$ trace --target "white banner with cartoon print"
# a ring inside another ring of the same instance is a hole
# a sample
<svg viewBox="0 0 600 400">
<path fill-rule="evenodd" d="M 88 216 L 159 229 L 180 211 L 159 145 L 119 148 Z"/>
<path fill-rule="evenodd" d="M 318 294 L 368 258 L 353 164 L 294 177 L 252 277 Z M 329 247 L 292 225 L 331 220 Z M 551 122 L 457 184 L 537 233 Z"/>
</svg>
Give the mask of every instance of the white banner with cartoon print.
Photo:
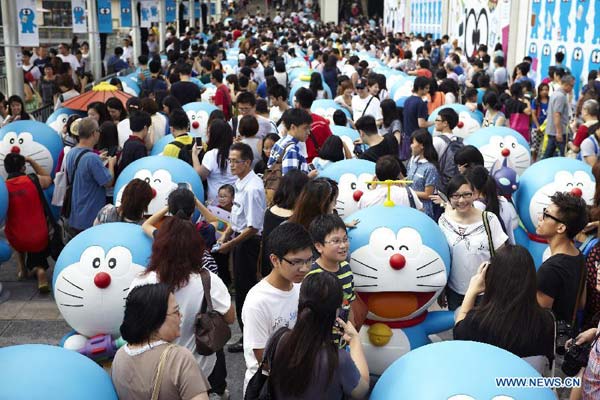
<svg viewBox="0 0 600 400">
<path fill-rule="evenodd" d="M 410 31 L 416 34 L 432 34 L 434 39 L 441 38 L 442 22 L 442 17 L 443 9 L 442 0 L 412 0 L 410 3 Z"/>
<path fill-rule="evenodd" d="M 387 33 L 392 32 L 392 33 L 401 32 L 405 32 L 405 8 L 406 0 L 385 0 L 384 7 L 384 28 Z"/>
<path fill-rule="evenodd" d="M 555 64 L 554 56 L 558 51 L 565 54 L 563 65 L 567 67 L 575 78 L 575 84 L 574 93 L 578 96 L 582 87 L 587 81 L 589 71 L 600 69 L 600 0 L 565 0 L 561 1 L 533 0 L 531 3 L 527 49 L 526 54 L 533 59 L 532 67 L 536 75 L 535 79 L 537 84 L 548 75 L 548 67 Z"/>
<path fill-rule="evenodd" d="M 18 38 L 18 46 L 35 47 L 39 46 L 39 29 L 36 23 L 36 0 L 15 0 L 17 16 Z"/>
<path fill-rule="evenodd" d="M 510 22 L 510 16 L 511 0 L 479 1 L 481 0 L 450 0 L 448 33 L 451 38 L 457 38 L 459 41 L 459 45 L 463 50 L 465 55 L 469 57 L 473 55 L 481 44 L 487 45 L 489 54 L 494 54 L 494 48 L 498 43 L 502 44 L 502 49 L 506 57 L 508 46 L 508 38 Z"/>
<path fill-rule="evenodd" d="M 72 0 L 72 10 L 73 32 L 76 33 L 86 33 L 87 31 L 86 8 L 85 4 L 85 0 Z"/>
<path fill-rule="evenodd" d="M 140 25 L 143 28 L 150 28 L 151 26 L 151 13 L 152 13 L 151 9 L 153 6 L 153 1 L 151 0 L 141 0 L 140 3 L 141 22 Z M 155 4 L 154 7 L 156 7 Z"/>
</svg>

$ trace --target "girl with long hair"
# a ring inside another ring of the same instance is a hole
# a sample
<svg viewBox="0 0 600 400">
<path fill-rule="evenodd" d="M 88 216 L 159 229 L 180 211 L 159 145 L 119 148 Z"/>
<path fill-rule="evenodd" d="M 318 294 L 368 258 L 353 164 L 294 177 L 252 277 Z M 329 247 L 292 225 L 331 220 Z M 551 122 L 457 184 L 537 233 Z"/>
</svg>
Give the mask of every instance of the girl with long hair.
<svg viewBox="0 0 600 400">
<path fill-rule="evenodd" d="M 435 188 L 439 185 L 440 177 L 437 165 L 438 161 L 437 153 L 433 145 L 431 134 L 425 129 L 417 129 L 411 136 L 411 147 L 412 156 L 408 162 L 407 179 L 413 182 L 408 185 L 414 190 L 421 201 L 423 205 L 423 211 L 434 219 L 433 201 L 429 198 L 434 194 Z"/>
<path fill-rule="evenodd" d="M 315 168 L 320 171 L 332 163 L 343 160 L 347 158 L 352 158 L 352 154 L 340 137 L 335 135 L 332 135 L 326 139 L 319 151 L 318 156 L 313 159 L 312 163 Z"/>
<path fill-rule="evenodd" d="M 411 155 L 410 147 L 411 141 L 409 134 L 403 134 L 401 116 L 396 104 L 392 99 L 386 99 L 381 101 L 380 105 L 383 118 L 383 124 L 380 132 L 382 135 L 389 134 L 393 134 L 398 142 L 398 150 L 399 148 L 398 157 L 403 161 L 409 159 Z"/>
<path fill-rule="evenodd" d="M 310 81 L 309 88 L 313 94 L 315 100 L 323 99 L 327 99 L 328 95 L 325 91 L 323 85 L 323 81 L 320 73 L 314 71 L 311 75 Z"/>
<path fill-rule="evenodd" d="M 303 280 L 300 290 L 297 320 L 292 330 L 280 334 L 279 341 L 270 372 L 270 384 L 276 398 L 314 399 L 319 398 L 335 399 L 345 397 L 361 398 L 366 395 L 369 385 L 369 373 L 359 336 L 351 322 L 346 322 L 336 316 L 342 304 L 342 288 L 340 282 L 334 274 L 326 271 L 309 275 Z M 341 327 L 344 339 L 349 343 L 350 351 L 339 349 L 334 343 L 333 338 L 334 323 Z"/>
<path fill-rule="evenodd" d="M 333 213 L 339 192 L 337 183 L 331 179 L 325 178 L 317 178 L 307 183 L 297 199 L 292 215 L 288 221 L 300 224 L 307 229 L 314 218 L 319 215 Z"/>
<path fill-rule="evenodd" d="M 486 110 L 483 122 L 481 127 L 498 126 L 505 126 L 506 121 L 506 117 L 502 111 L 502 105 L 495 91 L 489 90 L 484 94 L 482 102 L 485 110 Z"/>
</svg>

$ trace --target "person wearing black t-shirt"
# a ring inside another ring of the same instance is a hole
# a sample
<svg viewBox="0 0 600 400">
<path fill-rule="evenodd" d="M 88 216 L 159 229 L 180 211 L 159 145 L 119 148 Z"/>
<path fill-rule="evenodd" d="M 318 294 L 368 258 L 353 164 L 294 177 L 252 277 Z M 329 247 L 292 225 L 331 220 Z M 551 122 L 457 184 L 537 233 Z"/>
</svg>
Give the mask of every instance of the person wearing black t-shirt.
<svg viewBox="0 0 600 400">
<path fill-rule="evenodd" d="M 171 89 L 171 95 L 178 99 L 182 106 L 189 103 L 199 101 L 201 96 L 200 88 L 194 83 L 190 81 L 192 66 L 186 63 L 182 63 L 177 67 L 179 75 L 180 81 L 172 84 Z"/>
<path fill-rule="evenodd" d="M 132 133 L 124 144 L 123 149 L 121 153 L 117 171 L 117 175 L 130 164 L 135 161 L 148 155 L 145 143 L 146 136 L 148 135 L 148 130 L 151 124 L 151 118 L 149 114 L 143 111 L 135 111 L 129 116 L 130 124 L 130 128 Z"/>
<path fill-rule="evenodd" d="M 536 229 L 537 234 L 548 241 L 552 256 L 542 263 L 537 273 L 538 287 L 537 295 L 538 303 L 545 308 L 552 309 L 557 320 L 571 323 L 579 289 L 581 278 L 584 271 L 584 265 L 585 259 L 575 245 L 573 239 L 586 225 L 588 221 L 586 203 L 579 197 L 568 193 L 556 192 L 550 199 L 550 204 L 543 212 Z"/>
<path fill-rule="evenodd" d="M 359 132 L 362 143 L 366 144 L 370 147 L 363 153 L 358 155 L 358 158 L 370 161 L 375 162 L 382 156 L 387 155 L 398 155 L 398 145 L 400 138 L 399 132 L 393 133 L 389 133 L 383 136 L 378 134 L 375 118 L 369 115 L 367 115 L 358 119 L 355 124 L 356 128 Z"/>
</svg>

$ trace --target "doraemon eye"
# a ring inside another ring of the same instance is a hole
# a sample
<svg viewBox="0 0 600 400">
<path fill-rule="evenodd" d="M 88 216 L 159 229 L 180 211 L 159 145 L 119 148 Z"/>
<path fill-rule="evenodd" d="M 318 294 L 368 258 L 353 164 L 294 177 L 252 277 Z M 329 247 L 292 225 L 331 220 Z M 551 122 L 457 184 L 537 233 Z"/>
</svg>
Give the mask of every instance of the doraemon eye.
<svg viewBox="0 0 600 400">
<path fill-rule="evenodd" d="M 17 134 L 14 132 L 10 132 L 5 135 L 3 141 L 8 145 L 14 145 L 17 139 Z"/>
<path fill-rule="evenodd" d="M 394 250 L 394 247 L 392 245 L 388 245 L 383 249 L 386 250 Z"/>
<path fill-rule="evenodd" d="M 403 228 L 398 231 L 397 236 L 397 243 L 399 244 L 398 251 L 408 257 L 416 257 L 419 253 L 422 245 L 422 241 L 420 233 L 416 230 L 412 228 Z"/>
<path fill-rule="evenodd" d="M 147 183 L 151 183 L 153 176 L 152 178 L 152 174 L 149 170 L 143 169 L 144 170 L 140 170 L 134 175 L 134 179 L 135 178 L 146 181 Z"/>
<path fill-rule="evenodd" d="M 105 253 L 102 247 L 98 246 L 91 246 L 84 250 L 80 257 L 80 264 L 81 270 L 84 274 L 89 275 L 93 275 L 97 273 L 103 262 L 105 258 Z"/>
<path fill-rule="evenodd" d="M 396 244 L 397 240 L 395 232 L 388 228 L 381 227 L 376 229 L 371 233 L 369 243 L 370 253 L 374 256 L 380 258 L 388 258 L 396 252 Z"/>
<path fill-rule="evenodd" d="M 96 269 L 100 267 L 101 265 L 101 261 L 100 257 L 95 257 L 92 261 L 92 267 Z"/>
<path fill-rule="evenodd" d="M 350 187 L 352 190 L 356 190 L 357 186 L 356 182 L 352 182 L 350 185 Z"/>
<path fill-rule="evenodd" d="M 567 185 L 565 186 L 569 188 L 574 186 L 575 185 L 571 182 L 570 182 L 566 184 Z"/>
<path fill-rule="evenodd" d="M 578 187 L 583 187 L 584 185 L 584 183 L 582 182 L 577 182 L 576 185 Z"/>
<path fill-rule="evenodd" d="M 116 267 L 117 263 L 115 258 L 109 258 L 108 263 L 109 264 L 107 264 L 110 269 L 114 269 Z"/>
<path fill-rule="evenodd" d="M 400 245 L 398 249 L 399 251 L 404 250 L 408 251 L 410 249 L 405 245 Z"/>
<path fill-rule="evenodd" d="M 18 144 L 30 143 L 33 141 L 33 137 L 31 133 L 27 132 L 24 132 L 18 135 Z"/>
<path fill-rule="evenodd" d="M 133 263 L 133 259 L 130 250 L 124 247 L 119 246 L 110 249 L 106 256 L 106 264 L 109 270 L 111 275 L 118 276 L 124 275 L 129 272 L 130 268 Z"/>
</svg>

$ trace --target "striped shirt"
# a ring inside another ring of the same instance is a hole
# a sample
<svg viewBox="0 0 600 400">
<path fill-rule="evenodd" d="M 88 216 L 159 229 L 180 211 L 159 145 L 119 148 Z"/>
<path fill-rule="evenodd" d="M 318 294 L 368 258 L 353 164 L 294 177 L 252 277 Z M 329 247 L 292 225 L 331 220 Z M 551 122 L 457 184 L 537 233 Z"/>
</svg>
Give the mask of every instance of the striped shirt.
<svg viewBox="0 0 600 400">
<path fill-rule="evenodd" d="M 354 301 L 356 297 L 355 290 L 354 292 L 353 275 L 349 263 L 345 261 L 339 263 L 339 269 L 334 273 L 340 281 L 342 285 L 343 291 L 343 308 L 350 308 L 350 303 Z M 315 261 L 311 267 L 311 270 L 308 274 L 324 272 L 325 270 Z"/>
</svg>

